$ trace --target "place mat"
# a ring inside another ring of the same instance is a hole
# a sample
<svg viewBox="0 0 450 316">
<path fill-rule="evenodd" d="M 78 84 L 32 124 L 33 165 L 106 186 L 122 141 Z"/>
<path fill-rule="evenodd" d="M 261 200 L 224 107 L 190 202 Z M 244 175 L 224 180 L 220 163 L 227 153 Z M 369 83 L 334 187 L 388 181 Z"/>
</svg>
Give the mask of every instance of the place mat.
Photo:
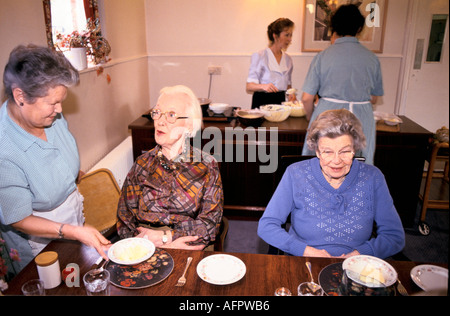
<svg viewBox="0 0 450 316">
<path fill-rule="evenodd" d="M 376 123 L 376 129 L 377 131 L 394 132 L 399 132 L 400 130 L 400 125 L 401 123 L 398 124 L 393 126 L 387 125 L 384 123 L 385 122 L 381 120 Z"/>
<path fill-rule="evenodd" d="M 145 261 L 135 265 L 123 265 L 110 262 L 106 268 L 110 273 L 110 282 L 116 286 L 121 288 L 132 289 L 139 289 L 149 287 L 159 283 L 166 279 L 171 273 L 174 266 L 174 262 L 172 256 L 163 249 L 156 248 L 155 252 L 152 257 L 151 257 Z"/>
</svg>

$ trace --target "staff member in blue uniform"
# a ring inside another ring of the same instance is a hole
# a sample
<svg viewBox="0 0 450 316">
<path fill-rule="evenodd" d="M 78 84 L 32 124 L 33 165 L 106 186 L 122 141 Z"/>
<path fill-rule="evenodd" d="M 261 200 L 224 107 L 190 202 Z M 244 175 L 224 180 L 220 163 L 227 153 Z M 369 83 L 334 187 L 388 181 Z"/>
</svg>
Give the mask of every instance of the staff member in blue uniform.
<svg viewBox="0 0 450 316">
<path fill-rule="evenodd" d="M 64 238 L 78 241 L 95 248 L 106 259 L 105 251 L 109 243 L 94 227 L 84 226 L 83 198 L 77 189 L 76 180 L 79 174 L 80 164 L 76 142 L 69 130 L 67 123 L 62 114 L 62 102 L 66 98 L 68 87 L 76 84 L 79 80 L 78 72 L 61 53 L 55 52 L 48 48 L 29 45 L 16 47 L 11 53 L 8 63 L 5 68 L 3 82 L 8 99 L 0 108 L 0 229 L 2 237 L 6 242 L 8 248 L 17 250 L 21 260 L 13 263 L 14 271 L 18 272 L 28 263 L 54 238 Z"/>
<path fill-rule="evenodd" d="M 246 91 L 253 94 L 252 103 L 252 108 L 256 108 L 262 105 L 269 104 L 280 104 L 285 101 L 285 92 L 292 87 L 291 79 L 293 68 L 293 63 L 291 57 L 285 52 L 291 43 L 294 26 L 293 22 L 286 18 L 279 18 L 268 26 L 267 34 L 270 42 L 269 47 L 252 55 L 250 67 L 246 85 Z"/>
<path fill-rule="evenodd" d="M 332 38 L 332 46 L 316 55 L 311 64 L 302 89 L 303 90 L 302 101 L 304 105 L 307 119 L 313 122 L 321 112 L 333 109 L 346 109 L 355 114 L 362 124 L 367 143 L 366 147 L 358 156 L 364 156 L 367 164 L 373 164 L 375 148 L 375 135 L 376 131 L 372 105 L 376 103 L 378 96 L 384 95 L 380 64 L 376 55 L 359 43 L 356 37 L 363 29 L 365 20 L 356 5 L 342 5 L 331 18 Z M 309 150 L 306 143 L 303 148 L 303 155 L 314 155 L 313 151 Z M 320 96 L 318 104 L 315 109 L 313 103 L 316 95 Z"/>
</svg>

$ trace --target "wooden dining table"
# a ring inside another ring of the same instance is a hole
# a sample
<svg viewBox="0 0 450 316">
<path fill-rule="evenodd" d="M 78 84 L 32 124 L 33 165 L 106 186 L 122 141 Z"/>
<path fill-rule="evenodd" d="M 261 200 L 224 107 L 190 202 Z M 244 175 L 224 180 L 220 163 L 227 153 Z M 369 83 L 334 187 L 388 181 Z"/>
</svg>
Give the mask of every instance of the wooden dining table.
<svg viewBox="0 0 450 316">
<path fill-rule="evenodd" d="M 277 288 L 284 287 L 290 289 L 293 295 L 297 295 L 297 288 L 299 284 L 310 279 L 305 262 L 310 260 L 312 267 L 312 274 L 316 283 L 322 270 L 328 266 L 342 262 L 341 258 L 313 258 L 284 255 L 253 254 L 247 253 L 226 253 L 240 259 L 245 265 L 245 275 L 234 283 L 222 285 L 211 284 L 200 278 L 197 272 L 197 266 L 202 259 L 212 255 L 226 254 L 222 252 L 196 251 L 173 249 L 163 249 L 173 260 L 173 268 L 168 276 L 158 283 L 152 286 L 136 289 L 125 288 L 114 285 L 110 285 L 110 295 L 125 296 L 129 295 L 152 296 L 273 296 Z M 63 282 L 55 288 L 46 290 L 46 295 L 77 296 L 86 295 L 86 290 L 81 277 L 88 271 L 98 266 L 100 257 L 96 250 L 76 241 L 54 240 L 42 251 L 53 251 L 58 252 L 60 268 L 64 269 L 68 264 L 76 264 L 79 268 L 79 286 L 75 283 L 69 285 Z M 408 261 L 387 261 L 394 267 L 398 274 L 398 278 L 410 294 L 415 294 L 422 291 L 413 281 L 410 276 L 411 269 L 420 263 Z M 35 262 L 31 261 L 9 284 L 9 289 L 4 292 L 5 295 L 22 295 L 21 288 L 26 281 L 38 278 L 38 274 Z M 178 279 L 182 274 L 188 257 L 193 257 L 192 263 L 186 274 L 186 284 L 182 287 L 175 286 Z M 446 263 L 439 266 L 447 267 Z M 338 293 L 327 293 L 331 295 Z"/>
</svg>

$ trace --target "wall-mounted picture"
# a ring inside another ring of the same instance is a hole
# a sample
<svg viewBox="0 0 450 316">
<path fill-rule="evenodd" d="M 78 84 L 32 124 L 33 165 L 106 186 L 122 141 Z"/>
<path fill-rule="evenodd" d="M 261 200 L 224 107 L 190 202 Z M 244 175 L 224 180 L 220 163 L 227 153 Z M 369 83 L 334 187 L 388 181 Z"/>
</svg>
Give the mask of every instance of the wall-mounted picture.
<svg viewBox="0 0 450 316">
<path fill-rule="evenodd" d="M 331 44 L 331 40 L 330 20 L 332 15 L 340 5 L 353 4 L 358 6 L 362 14 L 365 18 L 365 25 L 363 30 L 358 36 L 359 41 L 369 49 L 376 53 L 382 53 L 387 5 L 388 0 L 305 0 L 302 48 L 302 52 L 317 52 L 325 49 Z"/>
</svg>

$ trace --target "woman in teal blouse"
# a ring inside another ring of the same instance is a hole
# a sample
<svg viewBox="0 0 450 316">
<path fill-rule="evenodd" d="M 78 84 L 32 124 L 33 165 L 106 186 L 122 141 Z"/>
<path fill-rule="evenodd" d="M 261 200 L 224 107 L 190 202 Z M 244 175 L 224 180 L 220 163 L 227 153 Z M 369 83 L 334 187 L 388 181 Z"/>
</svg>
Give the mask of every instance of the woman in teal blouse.
<svg viewBox="0 0 450 316">
<path fill-rule="evenodd" d="M 76 84 L 79 80 L 79 74 L 62 54 L 53 52 L 50 48 L 31 46 L 17 46 L 12 52 L 4 72 L 4 84 L 7 100 L 0 109 L 0 229 L 8 247 L 17 250 L 21 259 L 14 267 L 17 273 L 39 253 L 52 238 L 64 238 L 78 240 L 97 249 L 100 254 L 106 258 L 103 248 L 109 243 L 94 227 L 84 226 L 83 199 L 77 188 L 76 183 L 80 167 L 78 151 L 75 140 L 68 129 L 67 123 L 62 114 L 62 103 L 67 94 L 67 87 Z"/>
</svg>

